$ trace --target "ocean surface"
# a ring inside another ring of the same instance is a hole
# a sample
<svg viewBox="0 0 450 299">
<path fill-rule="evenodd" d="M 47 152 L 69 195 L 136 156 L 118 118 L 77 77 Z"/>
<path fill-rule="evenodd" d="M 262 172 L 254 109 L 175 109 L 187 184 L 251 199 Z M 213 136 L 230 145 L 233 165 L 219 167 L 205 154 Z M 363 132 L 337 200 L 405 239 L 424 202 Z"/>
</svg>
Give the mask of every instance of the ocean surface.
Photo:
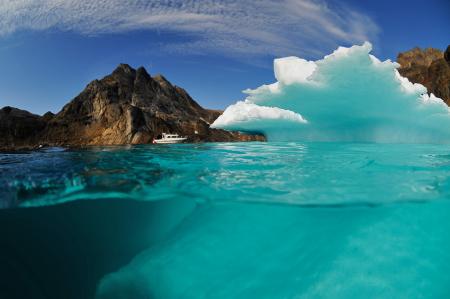
<svg viewBox="0 0 450 299">
<path fill-rule="evenodd" d="M 149 298 L 154 299 L 193 298 L 276 298 L 450 298 L 450 145 L 347 143 L 269 143 L 228 143 L 95 147 L 80 150 L 54 148 L 31 152 L 0 153 L 0 298 L 99 298 Z"/>
</svg>

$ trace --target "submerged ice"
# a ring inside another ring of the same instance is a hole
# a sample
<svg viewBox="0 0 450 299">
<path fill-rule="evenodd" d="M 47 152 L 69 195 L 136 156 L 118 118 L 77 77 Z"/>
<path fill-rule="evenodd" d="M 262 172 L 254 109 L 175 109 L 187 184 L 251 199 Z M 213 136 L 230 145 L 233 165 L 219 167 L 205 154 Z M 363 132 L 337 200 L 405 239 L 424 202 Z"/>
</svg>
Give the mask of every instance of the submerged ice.
<svg viewBox="0 0 450 299">
<path fill-rule="evenodd" d="M 355 46 L 348 48 L 340 47 L 331 54 L 318 61 L 308 61 L 294 56 L 274 60 L 274 71 L 277 82 L 269 85 L 264 85 L 256 89 L 244 91 L 248 94 L 246 99 L 228 107 L 222 115 L 213 123 L 211 127 L 248 132 L 257 132 L 265 134 L 269 141 L 284 141 L 289 140 L 371 142 L 422 142 L 443 143 L 450 142 L 450 115 L 448 107 L 443 101 L 432 94 L 428 95 L 425 86 L 418 84 L 414 84 L 399 74 L 397 70 L 398 64 L 389 60 L 381 61 L 369 53 L 373 47 L 367 42 L 360 46 Z"/>
<path fill-rule="evenodd" d="M 145 298 L 161 299 L 234 298 L 251 299 L 300 298 L 449 298 L 449 278 L 450 264 L 441 261 L 448 261 L 450 257 L 450 245 L 448 237 L 448 202 L 434 202 L 427 205 L 384 206 L 379 208 L 307 209 L 276 205 L 229 204 L 200 206 L 191 214 L 163 241 L 139 254 L 127 266 L 105 276 L 98 285 L 96 299 Z"/>
</svg>

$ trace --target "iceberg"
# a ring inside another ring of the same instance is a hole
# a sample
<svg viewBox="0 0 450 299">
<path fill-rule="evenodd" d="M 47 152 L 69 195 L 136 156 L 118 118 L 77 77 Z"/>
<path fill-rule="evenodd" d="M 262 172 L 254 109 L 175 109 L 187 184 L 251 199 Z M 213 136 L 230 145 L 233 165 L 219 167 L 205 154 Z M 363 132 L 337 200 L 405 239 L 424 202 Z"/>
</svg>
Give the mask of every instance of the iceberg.
<svg viewBox="0 0 450 299">
<path fill-rule="evenodd" d="M 443 202 L 435 201 L 430 204 L 394 205 L 377 208 L 341 208 L 315 209 L 294 208 L 284 205 L 227 204 L 203 206 L 196 209 L 162 242 L 141 252 L 128 264 L 114 272 L 105 275 L 98 284 L 96 299 L 150 298 L 155 299 L 194 299 L 203 298 L 226 299 L 233 298 L 246 299 L 361 298 L 448 298 L 448 275 L 441 275 L 450 271 L 450 264 L 442 261 L 448 261 L 450 257 L 448 238 L 448 210 Z"/>
<path fill-rule="evenodd" d="M 274 60 L 274 72 L 277 82 L 259 87 L 253 90 L 249 89 L 244 91 L 247 95 L 246 99 L 228 107 L 224 112 L 210 127 L 214 128 L 264 134 L 269 141 L 315 141 L 421 143 L 450 143 L 450 114 L 448 106 L 439 98 L 427 94 L 427 90 L 423 85 L 411 83 L 408 79 L 401 76 L 397 70 L 398 64 L 389 60 L 381 61 L 370 53 L 373 47 L 368 41 L 361 45 L 356 45 L 348 48 L 340 47 L 331 54 L 318 61 L 309 61 L 296 57 L 287 57 Z"/>
</svg>

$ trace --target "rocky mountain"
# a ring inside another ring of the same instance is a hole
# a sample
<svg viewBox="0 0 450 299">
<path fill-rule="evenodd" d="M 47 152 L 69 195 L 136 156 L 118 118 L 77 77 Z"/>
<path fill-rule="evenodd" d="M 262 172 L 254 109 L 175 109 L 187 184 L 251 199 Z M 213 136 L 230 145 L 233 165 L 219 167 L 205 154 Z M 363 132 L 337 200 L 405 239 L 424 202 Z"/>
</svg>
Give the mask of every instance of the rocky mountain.
<svg viewBox="0 0 450 299">
<path fill-rule="evenodd" d="M 423 49 L 417 48 L 398 54 L 397 61 L 401 66 L 399 69 L 400 75 L 407 77 L 412 83 L 419 83 L 427 87 L 428 91 L 443 99 L 450 106 L 450 44 L 446 49 L 445 53 L 437 49 L 431 48 Z"/>
<path fill-rule="evenodd" d="M 94 80 L 76 97 L 65 106 L 60 112 L 55 115 L 49 112 L 42 116 L 35 115 L 28 112 L 10 107 L 5 107 L 0 110 L 0 148 L 7 149 L 15 149 L 23 147 L 34 147 L 41 144 L 48 145 L 80 146 L 85 145 L 109 145 L 150 143 L 155 137 L 164 132 L 174 132 L 188 137 L 190 142 L 205 141 L 241 141 L 264 140 L 264 136 L 248 135 L 209 128 L 209 124 L 213 122 L 222 112 L 203 108 L 191 98 L 185 90 L 172 84 L 161 75 L 151 77 L 142 66 L 136 70 L 125 64 L 120 64 L 112 73 L 100 80 Z"/>
<path fill-rule="evenodd" d="M 10 107 L 5 107 L 0 110 L 0 148 L 21 148 L 36 144 L 39 142 L 38 134 L 45 129 L 46 123 L 43 117 L 32 114 L 26 111 Z"/>
</svg>

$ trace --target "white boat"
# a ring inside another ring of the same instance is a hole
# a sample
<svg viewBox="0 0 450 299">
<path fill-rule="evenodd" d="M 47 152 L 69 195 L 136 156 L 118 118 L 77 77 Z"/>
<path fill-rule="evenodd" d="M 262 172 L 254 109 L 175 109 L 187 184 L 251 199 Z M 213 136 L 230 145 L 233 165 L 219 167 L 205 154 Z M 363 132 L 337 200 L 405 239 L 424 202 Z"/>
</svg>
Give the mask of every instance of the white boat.
<svg viewBox="0 0 450 299">
<path fill-rule="evenodd" d="M 156 144 L 171 144 L 180 143 L 186 140 L 188 138 L 186 137 L 182 137 L 177 134 L 172 134 L 162 133 L 162 138 L 154 139 L 153 138 L 153 143 Z"/>
</svg>

